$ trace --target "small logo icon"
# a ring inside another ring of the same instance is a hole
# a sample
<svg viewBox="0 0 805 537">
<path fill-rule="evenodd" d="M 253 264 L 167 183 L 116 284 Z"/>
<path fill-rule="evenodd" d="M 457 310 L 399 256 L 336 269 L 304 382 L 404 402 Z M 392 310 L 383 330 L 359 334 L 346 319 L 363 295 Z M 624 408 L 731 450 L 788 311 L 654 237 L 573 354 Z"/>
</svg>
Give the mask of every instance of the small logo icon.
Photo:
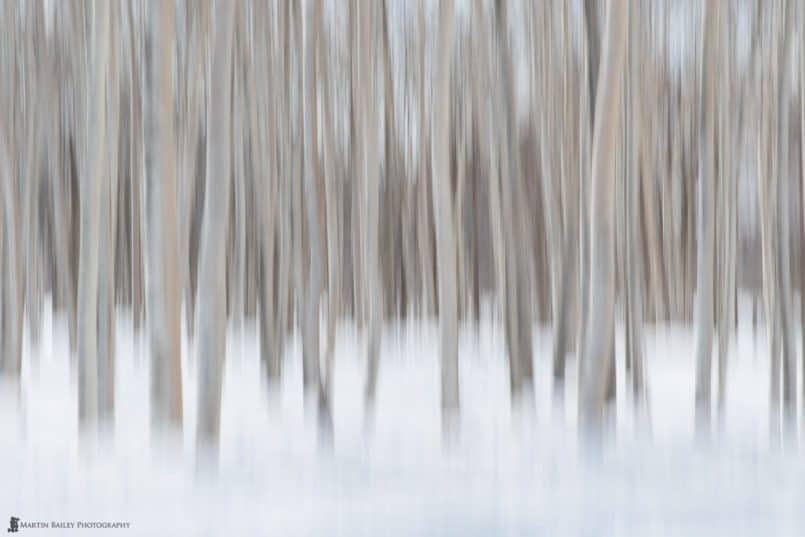
<svg viewBox="0 0 805 537">
<path fill-rule="evenodd" d="M 21 520 L 17 517 L 11 516 L 13 517 L 10 517 L 9 527 L 7 530 L 8 533 L 15 533 L 19 531 L 19 526 L 18 528 L 19 520 Z"/>
</svg>

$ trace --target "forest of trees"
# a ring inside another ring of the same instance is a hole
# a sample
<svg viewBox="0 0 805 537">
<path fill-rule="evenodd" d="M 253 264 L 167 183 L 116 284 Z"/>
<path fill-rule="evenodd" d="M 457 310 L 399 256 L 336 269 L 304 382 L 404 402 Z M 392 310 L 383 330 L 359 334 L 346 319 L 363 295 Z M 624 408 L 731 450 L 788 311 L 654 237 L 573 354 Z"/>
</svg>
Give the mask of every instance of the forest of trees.
<svg viewBox="0 0 805 537">
<path fill-rule="evenodd" d="M 179 430 L 183 426 L 182 329 L 196 342 L 198 448 L 215 450 L 221 424 L 221 395 L 228 323 L 256 320 L 263 373 L 269 390 L 282 375 L 288 341 L 299 334 L 306 401 L 316 408 L 321 432 L 331 431 L 336 323 L 353 322 L 366 346 L 364 407 L 370 417 L 383 367 L 380 341 L 384 325 L 392 320 L 431 319 L 439 326 L 442 427 L 452 430 L 461 407 L 459 331 L 471 329 L 488 301 L 504 331 L 511 397 L 529 393 L 537 375 L 550 375 L 555 393 L 562 393 L 567 378 L 577 378 L 581 429 L 602 430 L 619 389 L 648 415 L 644 328 L 647 324 L 684 323 L 696 332 L 696 429 L 708 432 L 724 411 L 728 364 L 737 318 L 737 293 L 751 296 L 753 320 L 765 319 L 772 375 L 757 385 L 770 394 L 773 433 L 797 425 L 797 321 L 805 319 L 805 230 L 805 40 L 805 3 L 793 0 L 659 1 L 356 0 L 69 1 L 1 0 L 0 5 L 0 291 L 0 371 L 7 377 L 20 376 L 23 334 L 39 342 L 45 294 L 68 323 L 81 427 L 91 429 L 114 420 L 116 313 L 124 308 L 148 341 L 152 427 Z M 534 338 L 538 325 L 553 331 L 551 370 L 534 370 Z M 615 385 L 615 361 L 625 363 L 626 385 Z M 616 353 L 615 325 L 625 327 L 625 346 Z"/>
</svg>

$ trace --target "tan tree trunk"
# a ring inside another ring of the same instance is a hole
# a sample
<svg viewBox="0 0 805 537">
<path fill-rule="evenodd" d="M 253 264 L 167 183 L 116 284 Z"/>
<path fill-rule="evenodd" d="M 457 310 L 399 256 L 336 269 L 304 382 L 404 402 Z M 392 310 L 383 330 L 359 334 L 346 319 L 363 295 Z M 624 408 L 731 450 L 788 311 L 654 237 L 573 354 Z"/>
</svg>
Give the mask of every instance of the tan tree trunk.
<svg viewBox="0 0 805 537">
<path fill-rule="evenodd" d="M 452 414 L 458 411 L 459 403 L 458 364 L 458 323 L 456 249 L 456 235 L 451 186 L 449 148 L 450 74 L 454 28 L 452 0 L 441 2 L 439 17 L 439 53 L 434 90 L 435 98 L 431 140 L 432 148 L 432 197 L 436 228 L 441 367 L 441 395 L 443 419 L 443 429 L 446 433 L 451 426 Z"/>
<path fill-rule="evenodd" d="M 699 164 L 697 261 L 697 285 L 694 316 L 696 325 L 696 388 L 695 392 L 697 428 L 705 431 L 710 425 L 711 399 L 710 385 L 712 362 L 713 324 L 713 304 L 715 229 L 715 210 L 714 187 L 716 181 L 715 168 L 715 125 L 716 103 L 715 99 L 717 68 L 717 52 L 719 25 L 719 2 L 709 2 L 705 7 L 703 72 L 701 97 L 703 121 L 701 151 Z"/>
<path fill-rule="evenodd" d="M 208 119 L 207 170 L 204 217 L 199 265 L 198 336 L 198 397 L 197 442 L 200 448 L 216 453 L 220 427 L 222 377 L 225 354 L 226 321 L 225 259 L 224 255 L 230 191 L 230 97 L 232 41 L 234 21 L 234 2 L 219 2 L 215 5 L 211 92 Z"/>
<path fill-rule="evenodd" d="M 583 371 L 579 394 L 579 418 L 583 427 L 595 429 L 599 427 L 602 419 L 607 387 L 614 356 L 611 352 L 614 318 L 615 283 L 614 272 L 614 197 L 616 189 L 614 161 L 617 138 L 621 121 L 621 91 L 624 75 L 624 61 L 628 38 L 627 29 L 628 5 L 624 2 L 610 0 L 607 6 L 607 24 L 605 36 L 603 60 L 598 83 L 595 108 L 598 112 L 594 126 L 592 169 L 592 204 L 590 236 L 591 243 L 590 306 L 583 363 Z"/>
<path fill-rule="evenodd" d="M 151 176 L 148 186 L 148 248 L 148 318 L 151 336 L 151 420 L 154 425 L 182 428 L 182 406 L 180 320 L 181 314 L 177 225 L 177 182 L 172 83 L 175 41 L 174 30 L 174 8 L 172 2 L 158 2 L 153 5 L 160 10 L 152 15 L 152 38 L 155 44 L 151 75 L 151 125 L 149 171 Z"/>
<path fill-rule="evenodd" d="M 98 255 L 99 206 L 102 181 L 106 181 L 106 86 L 109 33 L 108 3 L 97 0 L 93 6 L 91 79 L 87 102 L 90 114 L 86 130 L 87 168 L 81 180 L 81 207 L 78 300 L 79 394 L 79 419 L 82 426 L 94 426 L 98 418 L 98 382 L 97 331 L 97 301 L 99 281 Z"/>
</svg>

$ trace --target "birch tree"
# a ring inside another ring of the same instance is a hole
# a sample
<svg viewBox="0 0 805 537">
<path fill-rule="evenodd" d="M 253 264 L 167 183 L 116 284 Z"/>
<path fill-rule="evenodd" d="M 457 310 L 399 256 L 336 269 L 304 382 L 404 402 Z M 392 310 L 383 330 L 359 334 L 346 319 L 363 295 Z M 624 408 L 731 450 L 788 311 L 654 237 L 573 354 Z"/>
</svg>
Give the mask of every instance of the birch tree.
<svg viewBox="0 0 805 537">
<path fill-rule="evenodd" d="M 9 147 L 6 136 L 4 117 L 0 114 L 0 168 L 3 203 L 3 237 L 4 252 L 2 291 L 2 312 L 0 312 L 0 322 L 3 354 L 0 363 L 3 372 L 13 376 L 19 376 L 21 361 L 21 334 L 22 323 L 19 315 L 20 307 L 20 277 L 18 267 L 19 252 L 16 207 L 16 191 L 14 177 L 11 171 Z"/>
<path fill-rule="evenodd" d="M 88 122 L 86 126 L 86 169 L 81 178 L 81 207 L 78 302 L 79 392 L 79 418 L 82 425 L 91 427 L 97 422 L 99 394 L 97 344 L 97 303 L 99 279 L 98 258 L 98 235 L 101 182 L 108 180 L 106 164 L 106 86 L 109 34 L 108 3 L 96 0 L 92 7 L 92 51 L 90 91 L 87 96 Z"/>
<path fill-rule="evenodd" d="M 99 205 L 98 286 L 98 344 L 97 349 L 99 393 L 98 397 L 99 417 L 108 422 L 114 418 L 115 374 L 114 360 L 115 340 L 114 251 L 116 213 L 117 169 L 118 160 L 117 156 L 119 131 L 118 113 L 119 93 L 117 62 L 117 5 L 113 4 L 110 7 L 110 28 L 111 32 L 108 57 L 107 118 L 108 133 L 105 176 L 100 185 Z"/>
<path fill-rule="evenodd" d="M 595 110 L 600 111 L 594 125 L 592 168 L 592 205 L 590 234 L 591 244 L 590 305 L 579 395 L 579 410 L 582 427 L 594 429 L 599 426 L 603 415 L 607 384 L 614 356 L 610 351 L 613 335 L 615 287 L 613 250 L 614 246 L 614 198 L 616 182 L 614 163 L 616 137 L 622 116 L 619 111 L 627 42 L 628 4 L 622 1 L 611 0 L 607 5 L 606 28 L 601 68 L 597 90 Z"/>
<path fill-rule="evenodd" d="M 304 184 L 304 203 L 307 221 L 309 255 L 308 278 L 305 293 L 304 316 L 302 320 L 303 346 L 303 379 L 306 396 L 313 397 L 318 408 L 320 392 L 320 380 L 319 309 L 322 284 L 322 264 L 323 260 L 319 220 L 318 187 L 320 168 L 318 154 L 318 133 L 316 75 L 317 38 L 319 27 L 318 20 L 321 15 L 321 0 L 315 0 L 308 7 L 310 16 L 306 21 L 305 53 L 304 57 L 305 83 L 304 121 L 306 138 L 305 149 Z"/>
<path fill-rule="evenodd" d="M 366 303 L 368 322 L 368 347 L 367 376 L 365 396 L 369 414 L 372 415 L 376 391 L 379 362 L 381 319 L 383 312 L 383 291 L 381 285 L 379 250 L 379 223 L 380 183 L 376 131 L 377 133 L 375 86 L 374 82 L 375 64 L 375 26 L 376 19 L 375 4 L 374 0 L 360 0 L 360 62 L 363 103 L 361 118 L 361 137 L 359 143 L 362 143 L 361 159 L 359 163 L 361 181 L 360 188 L 365 195 L 362 201 L 363 215 L 363 273 L 366 279 L 364 299 Z"/>
<path fill-rule="evenodd" d="M 451 414 L 458 411 L 459 403 L 458 364 L 458 313 L 456 279 L 456 236 L 451 187 L 449 151 L 449 72 L 449 64 L 452 54 L 454 27 L 453 0 L 446 0 L 440 4 L 439 21 L 439 54 L 435 85 L 435 102 L 431 136 L 432 152 L 432 175 L 431 180 L 433 207 L 436 228 L 441 366 L 441 397 L 444 429 L 449 431 Z"/>
<path fill-rule="evenodd" d="M 225 259 L 224 255 L 230 187 L 230 104 L 232 39 L 234 24 L 234 3 L 222 1 L 216 3 L 214 10 L 212 61 L 211 68 L 213 73 L 208 118 L 207 170 L 199 270 L 198 329 L 198 410 L 196 438 L 199 448 L 216 453 L 220 429 L 222 377 L 225 356 L 226 320 Z"/>
<path fill-rule="evenodd" d="M 155 2 L 150 6 L 155 12 L 150 15 L 151 35 L 153 42 L 150 73 L 148 144 L 148 273 L 147 283 L 148 289 L 147 312 L 150 330 L 151 364 L 150 375 L 151 417 L 153 425 L 182 428 L 182 395 L 180 325 L 180 293 L 177 227 L 177 180 L 174 130 L 173 81 L 175 39 L 174 20 L 174 4 L 170 2 Z M 217 220 L 219 226 L 226 220 Z"/>
<path fill-rule="evenodd" d="M 793 330 L 790 325 L 792 311 L 790 302 L 792 293 L 790 268 L 789 205 L 790 181 L 788 153 L 789 145 L 788 128 L 789 116 L 788 105 L 790 78 L 790 58 L 792 23 L 794 16 L 793 1 L 783 0 L 780 9 L 782 33 L 779 37 L 780 41 L 777 98 L 777 127 L 778 131 L 776 152 L 777 162 L 776 192 L 777 196 L 777 222 L 778 244 L 776 263 L 778 310 L 782 340 L 784 420 L 788 427 L 796 427 L 794 421 L 796 417 L 796 375 L 793 339 Z"/>
<path fill-rule="evenodd" d="M 696 387 L 695 391 L 697 427 L 701 429 L 709 427 L 711 402 L 710 387 L 711 381 L 713 326 L 713 304 L 715 217 L 714 185 L 716 180 L 715 171 L 715 126 L 716 100 L 717 52 L 720 2 L 708 2 L 705 7 L 704 20 L 704 40 L 702 85 L 701 89 L 702 139 L 700 143 L 700 152 L 698 188 L 697 284 L 694 318 L 696 323 Z"/>
</svg>

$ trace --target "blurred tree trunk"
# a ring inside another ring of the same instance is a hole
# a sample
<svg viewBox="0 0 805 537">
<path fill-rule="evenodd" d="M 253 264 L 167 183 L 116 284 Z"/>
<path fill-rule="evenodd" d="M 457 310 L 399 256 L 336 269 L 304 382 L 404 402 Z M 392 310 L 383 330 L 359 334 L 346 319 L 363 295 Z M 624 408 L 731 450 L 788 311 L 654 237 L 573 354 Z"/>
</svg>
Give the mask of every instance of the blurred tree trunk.
<svg viewBox="0 0 805 537">
<path fill-rule="evenodd" d="M 801 35 L 799 45 L 799 61 L 798 70 L 800 117 L 800 179 L 802 196 L 800 200 L 801 204 L 801 220 L 802 226 L 800 230 L 802 237 L 801 241 L 800 276 L 800 322 L 805 327 L 805 42 L 805 36 Z M 803 32 L 805 28 L 805 2 L 798 2 L 798 10 L 799 32 Z M 802 350 L 801 369 L 805 373 L 805 329 L 801 329 L 801 346 Z M 805 406 L 805 381 L 802 381 L 802 388 L 803 406 Z"/>
<path fill-rule="evenodd" d="M 343 195 L 335 157 L 335 145 L 336 139 L 333 126 L 335 121 L 333 101 L 333 76 L 330 64 L 329 43 L 325 38 L 323 16 L 320 20 L 318 47 L 320 78 L 324 92 L 322 99 L 323 149 L 326 226 L 327 274 L 327 335 L 325 368 L 323 374 L 321 401 L 325 412 L 325 419 L 330 419 L 327 423 L 331 430 L 332 398 L 334 363 L 334 348 L 336 332 L 336 322 L 340 313 L 342 301 L 342 253 L 343 213 L 341 205 Z M 330 32 L 331 41 L 335 32 Z"/>
<path fill-rule="evenodd" d="M 757 153 L 758 179 L 757 183 L 761 247 L 762 279 L 762 293 L 764 304 L 770 360 L 770 434 L 775 438 L 780 431 L 780 334 L 776 295 L 777 291 L 774 254 L 777 247 L 774 220 L 776 197 L 771 195 L 774 184 L 772 149 L 775 134 L 772 128 L 771 97 L 773 76 L 765 76 L 761 79 L 759 91 L 759 110 Z M 763 51 L 763 61 L 772 71 L 775 67 L 772 59 L 774 55 L 768 38 L 761 40 Z"/>
<path fill-rule="evenodd" d="M 697 428 L 703 431 L 709 428 L 711 407 L 711 380 L 713 331 L 713 304 L 715 229 L 715 210 L 714 187 L 716 182 L 715 151 L 716 78 L 719 74 L 717 55 L 719 24 L 719 2 L 710 2 L 705 6 L 703 68 L 701 94 L 702 134 L 703 138 L 699 156 L 698 215 L 697 260 L 697 286 L 694 317 L 696 324 L 696 388 L 695 392 Z"/>
<path fill-rule="evenodd" d="M 506 256 L 503 226 L 500 177 L 500 146 L 497 133 L 499 118 L 495 114 L 497 86 L 493 78 L 497 74 L 493 69 L 494 64 L 493 50 L 490 33 L 490 25 L 486 17 L 482 17 L 482 4 L 475 3 L 475 14 L 478 20 L 478 54 L 481 64 L 481 80 L 479 84 L 478 106 L 482 120 L 479 128 L 482 147 L 488 148 L 489 153 L 487 157 L 488 204 L 493 274 L 497 297 L 498 307 L 505 320 L 508 300 L 507 293 Z M 492 98 L 487 98 L 483 91 L 492 92 Z"/>
<path fill-rule="evenodd" d="M 64 159 L 61 136 L 62 136 L 63 123 L 45 129 L 47 147 L 50 194 L 50 207 L 53 223 L 52 250 L 55 291 L 53 295 L 54 307 L 66 310 L 68 321 L 68 331 L 71 350 L 75 350 L 77 345 L 76 331 L 74 326 L 75 294 L 72 265 L 69 261 L 69 232 L 67 224 L 67 200 L 63 169 Z M 60 117 L 63 112 L 61 105 L 60 82 L 58 76 L 62 59 L 58 53 L 59 41 L 54 37 L 52 42 L 48 44 L 48 51 L 44 68 L 44 87 L 39 90 L 45 92 L 47 117 Z"/>
<path fill-rule="evenodd" d="M 290 208 L 291 195 L 289 181 L 281 179 L 287 175 L 291 167 L 291 122 L 290 99 L 291 91 L 290 68 L 290 57 L 291 41 L 289 7 L 286 2 L 280 2 L 278 8 L 280 12 L 278 19 L 278 50 L 273 74 L 283 82 L 274 85 L 277 90 L 278 133 L 279 174 L 277 178 L 278 186 L 278 206 L 286 209 L 278 212 L 278 234 L 279 238 L 277 292 L 277 316 L 275 324 L 276 344 L 274 357 L 269 361 L 268 372 L 269 379 L 279 379 L 282 369 L 282 352 L 288 331 L 288 322 L 291 305 L 291 266 L 292 252 Z"/>
<path fill-rule="evenodd" d="M 559 279 L 557 287 L 559 295 L 556 301 L 557 309 L 554 313 L 554 343 L 553 366 L 554 388 L 560 390 L 564 381 L 566 355 L 571 349 L 573 343 L 569 340 L 574 336 L 572 316 L 574 312 L 577 278 L 579 231 L 578 227 L 580 195 L 578 185 L 579 174 L 572 170 L 568 161 L 577 162 L 566 154 L 576 145 L 568 136 L 577 124 L 572 121 L 568 94 L 571 90 L 568 81 L 568 69 L 563 69 L 563 97 L 564 147 L 560 164 L 562 181 L 564 216 L 565 225 L 557 238 L 561 243 L 559 269 L 556 273 Z M 564 61 L 568 63 L 570 54 L 566 51 L 570 46 L 567 28 L 567 14 L 563 12 L 563 52 L 568 58 Z M 592 44 L 593 36 L 588 36 L 590 52 L 598 46 Z M 589 125 L 580 125 L 582 129 Z"/>
<path fill-rule="evenodd" d="M 108 3 L 101 1 L 95 1 L 92 10 L 92 60 L 90 66 L 90 80 L 87 104 L 90 113 L 86 127 L 87 138 L 86 147 L 86 166 L 81 181 L 79 279 L 78 293 L 79 399 L 79 419 L 82 426 L 93 425 L 97 422 L 99 393 L 97 345 L 98 329 L 97 302 L 99 281 L 98 252 L 99 207 L 102 180 L 107 181 L 106 150 L 106 85 L 109 38 Z"/>
<path fill-rule="evenodd" d="M 204 42 L 201 36 L 204 9 L 199 9 L 195 19 L 187 22 L 192 27 L 187 30 L 186 59 L 184 88 L 185 92 L 182 111 L 184 119 L 180 122 L 181 144 L 177 177 L 178 202 L 179 206 L 179 221 L 177 233 L 179 246 L 179 271 L 182 288 L 181 296 L 184 300 L 184 317 L 188 335 L 192 337 L 194 333 L 195 297 L 194 283 L 198 268 L 194 262 L 197 257 L 197 241 L 193 241 L 194 213 L 196 193 L 196 179 L 199 174 L 196 164 L 197 160 L 203 101 L 201 96 L 204 66 L 202 53 Z"/>
<path fill-rule="evenodd" d="M 614 266 L 614 197 L 616 189 L 616 178 L 614 165 L 617 137 L 620 128 L 621 116 L 620 110 L 622 94 L 621 90 L 624 76 L 624 62 L 627 43 L 628 4 L 612 0 L 607 5 L 607 23 L 604 46 L 604 52 L 597 91 L 595 108 L 599 113 L 594 125 L 592 168 L 592 206 L 590 235 L 591 243 L 590 308 L 586 331 L 585 354 L 579 396 L 579 416 L 582 426 L 595 429 L 600 426 L 614 356 L 611 352 L 614 317 L 615 283 Z"/>
<path fill-rule="evenodd" d="M 179 256 L 177 232 L 177 183 L 175 141 L 174 134 L 173 73 L 175 41 L 174 18 L 174 5 L 170 2 L 156 2 L 151 6 L 156 10 L 151 15 L 151 37 L 153 45 L 150 69 L 149 114 L 147 131 L 148 171 L 148 289 L 147 312 L 151 336 L 151 366 L 150 370 L 151 420 L 154 425 L 182 428 L 181 346 L 180 342 L 181 286 L 179 279 Z M 217 220 L 221 226 L 225 220 Z"/>
<path fill-rule="evenodd" d="M 234 21 L 234 3 L 218 2 L 215 6 L 213 47 L 212 52 L 212 76 L 208 118 L 207 172 L 199 268 L 198 333 L 198 400 L 197 441 L 200 446 L 216 453 L 220 428 L 222 376 L 225 356 L 226 323 L 225 252 L 226 228 L 230 189 L 230 101 L 232 40 Z"/>
<path fill-rule="evenodd" d="M 634 397 L 637 405 L 647 404 L 644 358 L 644 339 L 643 330 L 644 318 L 643 279 L 644 267 L 643 240 L 640 230 L 640 199 L 639 155 L 638 146 L 640 138 L 641 116 L 640 92 L 638 86 L 640 58 L 636 44 L 640 42 L 636 39 L 640 26 L 641 0 L 630 0 L 629 27 L 628 69 L 627 73 L 626 102 L 630 103 L 626 108 L 626 182 L 625 186 L 626 222 L 625 274 L 626 288 L 627 343 L 628 348 L 627 363 L 630 369 Z"/>
<path fill-rule="evenodd" d="M 114 245 L 116 234 L 116 216 L 119 127 L 118 115 L 119 109 L 119 86 L 117 51 L 118 37 L 117 8 L 116 4 L 110 4 L 111 38 L 109 42 L 109 77 L 107 93 L 107 102 L 108 113 L 107 122 L 109 135 L 108 137 L 106 178 L 100 183 L 99 223 L 98 326 L 98 371 L 99 393 L 98 397 L 99 417 L 107 422 L 114 419 L 114 360 L 115 344 Z"/>
<path fill-rule="evenodd" d="M 786 427 L 793 427 L 792 431 L 796 433 L 796 396 L 795 392 L 796 376 L 795 353 L 793 339 L 791 297 L 792 292 L 791 279 L 789 222 L 789 201 L 791 177 L 789 171 L 789 115 L 790 57 L 792 25 L 794 15 L 793 2 L 789 0 L 782 0 L 781 13 L 782 35 L 777 36 L 780 40 L 777 97 L 777 145 L 775 149 L 777 157 L 777 210 L 776 214 L 778 243 L 776 263 L 778 310 L 782 339 L 784 419 Z"/>
<path fill-rule="evenodd" d="M 24 274 L 24 296 L 25 308 L 31 340 L 35 347 L 39 343 L 41 327 L 43 275 L 41 258 L 39 206 L 41 167 L 45 130 L 51 126 L 45 124 L 45 116 L 40 104 L 46 91 L 42 86 L 43 72 L 42 63 L 37 57 L 46 54 L 43 6 L 38 3 L 31 3 L 26 6 L 28 27 L 26 32 L 25 61 L 34 67 L 28 70 L 28 83 L 31 104 L 26 114 L 29 118 L 28 125 L 23 192 L 23 240 L 25 269 Z"/>
<path fill-rule="evenodd" d="M 550 74 L 555 61 L 553 37 L 550 33 L 550 4 L 543 3 L 541 18 L 543 26 L 539 32 L 535 26 L 533 33 L 542 36 L 539 47 L 540 61 L 534 61 L 535 67 L 532 71 L 532 82 L 535 88 L 534 97 L 534 108 L 540 112 L 538 116 L 541 165 L 541 176 L 540 180 L 545 218 L 545 228 L 550 276 L 551 318 L 553 322 L 554 349 L 553 354 L 553 371 L 554 389 L 558 392 L 563 389 L 565 368 L 566 340 L 568 331 L 566 307 L 561 304 L 562 298 L 571 285 L 572 279 L 561 275 L 562 268 L 568 268 L 560 263 L 565 246 L 562 240 L 560 201 L 562 195 L 556 193 L 561 189 L 555 179 L 555 154 L 550 142 L 553 137 L 556 112 L 552 104 L 555 94 L 554 83 Z M 541 67 L 539 74 L 535 66 Z"/>
<path fill-rule="evenodd" d="M 261 267 L 260 286 L 260 318 L 259 322 L 261 361 L 269 378 L 277 378 L 280 368 L 279 329 L 277 325 L 278 312 L 275 289 L 275 258 L 276 252 L 277 194 L 275 126 L 278 117 L 275 108 L 279 84 L 269 87 L 267 74 L 275 75 L 276 62 L 271 45 L 273 39 L 267 36 L 271 21 L 268 17 L 267 6 L 261 2 L 256 2 L 254 22 L 255 47 L 253 72 L 250 77 L 250 101 L 254 103 L 257 114 L 251 114 L 253 136 L 256 136 L 257 147 L 254 151 L 255 179 L 260 204 L 258 228 L 260 237 Z"/>
<path fill-rule="evenodd" d="M 383 290 L 381 284 L 379 242 L 380 212 L 380 180 L 377 144 L 377 101 L 375 97 L 375 54 L 376 50 L 375 33 L 376 14 L 374 0 L 363 0 L 360 4 L 360 63 L 363 98 L 361 138 L 359 142 L 363 144 L 363 157 L 359 165 L 361 169 L 360 175 L 364 197 L 363 201 L 364 273 L 366 280 L 364 297 L 368 316 L 368 355 L 366 392 L 365 396 L 370 416 L 373 411 L 378 375 L 381 326 L 383 312 Z"/>
<path fill-rule="evenodd" d="M 432 254 L 433 250 L 430 214 L 430 202 L 428 194 L 428 139 L 427 116 L 429 98 L 427 90 L 428 72 L 426 66 L 427 26 L 425 16 L 425 5 L 424 0 L 420 0 L 418 7 L 418 41 L 419 59 L 418 64 L 419 70 L 418 79 L 419 83 L 418 96 L 419 100 L 418 107 L 419 116 L 418 123 L 420 129 L 419 136 L 419 149 L 418 154 L 419 170 L 416 185 L 418 195 L 417 240 L 419 244 L 421 279 L 423 286 L 423 295 L 422 316 L 426 317 L 436 312 L 434 296 L 436 292 L 434 279 Z"/>
<path fill-rule="evenodd" d="M 19 232 L 17 226 L 17 198 L 15 180 L 12 171 L 10 151 L 7 140 L 5 116 L 0 109 L 0 185 L 2 189 L 2 205 L 3 223 L 0 234 L 4 238 L 0 245 L 4 245 L 2 269 L 4 276 L 0 289 L 0 296 L 2 296 L 2 311 L 0 311 L 0 347 L 2 354 L 0 361 L 0 372 L 16 377 L 20 375 L 21 359 L 22 318 L 20 318 L 21 304 L 19 258 Z"/>
<path fill-rule="evenodd" d="M 505 286 L 502 290 L 505 294 L 504 323 L 510 367 L 510 389 L 512 397 L 519 395 L 526 384 L 533 381 L 531 320 L 532 308 L 527 302 L 531 296 L 529 289 L 529 261 L 521 245 L 529 243 L 526 233 L 523 186 L 519 162 L 519 130 L 517 125 L 515 83 L 513 50 L 508 40 L 508 5 L 500 2 L 497 7 L 496 35 L 499 58 L 498 69 L 499 80 L 496 90 L 495 102 L 502 113 L 497 125 L 498 130 L 496 134 L 500 144 L 500 195 L 504 240 L 503 246 L 505 261 Z"/>
<path fill-rule="evenodd" d="M 443 431 L 448 432 L 459 406 L 458 361 L 458 318 L 456 270 L 456 236 L 451 187 L 450 162 L 450 121 L 449 117 L 450 109 L 449 94 L 454 25 L 453 0 L 446 0 L 440 4 L 439 23 L 439 54 L 434 87 L 434 114 L 431 127 L 432 161 L 432 196 L 436 230 L 441 364 L 441 396 L 443 419 Z"/>
<path fill-rule="evenodd" d="M 132 314 L 135 329 L 139 329 L 143 320 L 144 281 L 143 241 L 142 235 L 143 209 L 142 167 L 143 163 L 142 154 L 144 142 L 143 137 L 143 92 L 141 86 L 142 74 L 144 67 L 138 53 L 141 49 L 139 42 L 142 28 L 136 24 L 139 19 L 134 17 L 133 6 L 134 0 L 130 0 L 128 4 L 128 12 L 130 24 L 130 40 L 131 68 L 130 77 L 132 89 L 132 99 L 131 174 L 131 182 L 130 191 L 131 197 L 130 222 L 131 232 L 131 272 Z"/>
<path fill-rule="evenodd" d="M 722 48 L 726 56 L 725 73 L 719 88 L 723 105 L 719 111 L 721 133 L 718 138 L 721 148 L 719 155 L 719 162 L 721 193 L 718 197 L 721 208 L 719 220 L 721 228 L 720 236 L 722 243 L 719 249 L 722 269 L 720 277 L 721 288 L 719 308 L 718 345 L 718 409 L 719 421 L 723 423 L 725 417 L 728 359 L 731 342 L 730 337 L 735 325 L 735 279 L 737 234 L 735 229 L 737 222 L 735 215 L 737 208 L 737 178 L 734 171 L 732 150 L 734 138 L 732 126 L 733 106 L 732 90 L 733 82 L 736 78 L 733 68 L 732 52 L 734 49 L 731 38 L 733 23 L 728 15 L 724 20 L 722 37 L 724 41 Z"/>
<path fill-rule="evenodd" d="M 322 282 L 322 265 L 323 259 L 320 232 L 317 186 L 320 172 L 318 153 L 318 130 L 316 62 L 316 52 L 319 26 L 318 22 L 321 12 L 321 0 L 313 0 L 308 6 L 308 16 L 306 22 L 304 57 L 305 80 L 304 89 L 304 127 L 306 135 L 304 173 L 304 205 L 306 214 L 309 252 L 308 278 L 306 288 L 302 294 L 305 298 L 304 311 L 302 322 L 303 378 L 306 397 L 313 397 L 317 406 L 320 393 L 320 376 L 319 311 Z"/>
</svg>

